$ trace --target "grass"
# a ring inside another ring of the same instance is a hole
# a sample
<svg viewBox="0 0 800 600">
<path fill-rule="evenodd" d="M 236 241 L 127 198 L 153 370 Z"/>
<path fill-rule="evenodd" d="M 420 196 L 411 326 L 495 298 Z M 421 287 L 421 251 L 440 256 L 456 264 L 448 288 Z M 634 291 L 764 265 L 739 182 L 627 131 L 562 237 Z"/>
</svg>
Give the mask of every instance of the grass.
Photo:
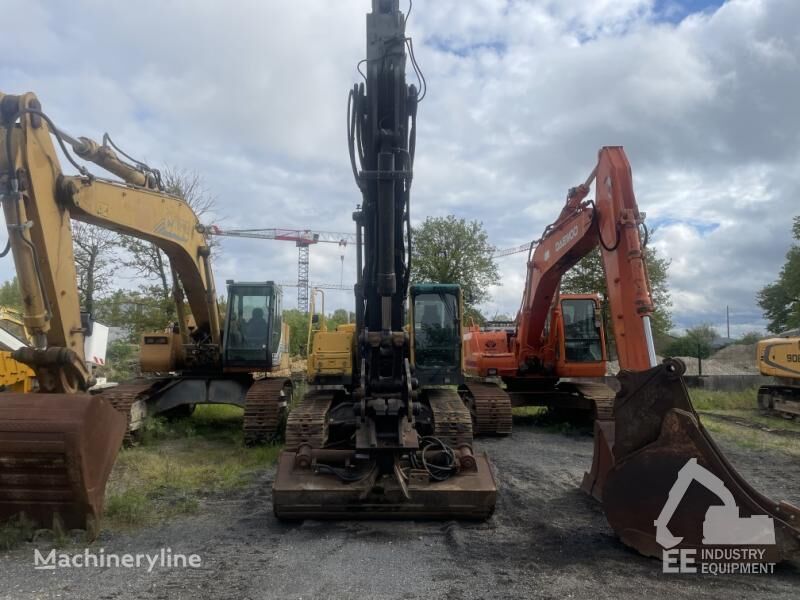
<svg viewBox="0 0 800 600">
<path fill-rule="evenodd" d="M 755 410 L 757 407 L 757 388 L 750 389 L 734 392 L 713 391 L 697 389 L 689 389 L 692 402 L 696 410 Z"/>
<path fill-rule="evenodd" d="M 704 419 L 703 424 L 707 430 L 717 437 L 742 448 L 761 452 L 765 451 L 780 452 L 795 457 L 800 457 L 800 439 L 796 438 L 777 436 L 765 431 L 751 429 L 731 423 L 709 419 Z"/>
<path fill-rule="evenodd" d="M 588 416 L 580 411 L 559 410 L 542 406 L 524 406 L 512 408 L 512 415 L 515 423 L 522 423 L 535 425 L 549 432 L 571 435 L 590 433 L 592 429 L 592 423 Z"/>
<path fill-rule="evenodd" d="M 36 530 L 35 525 L 23 515 L 16 515 L 0 526 L 0 550 L 10 550 L 18 546 L 24 542 L 32 539 Z"/>
<path fill-rule="evenodd" d="M 140 445 L 120 451 L 106 493 L 105 526 L 115 529 L 124 529 L 154 524 L 173 517 L 197 512 L 203 499 L 213 495 L 244 487 L 252 480 L 253 473 L 274 463 L 280 451 L 280 445 L 246 447 L 243 442 L 242 427 L 242 410 L 236 407 L 220 405 L 200 405 L 192 417 L 171 421 L 159 418 L 150 421 L 145 425 Z"/>
<path fill-rule="evenodd" d="M 775 416 L 762 415 L 757 408 L 757 388 L 733 392 L 727 392 L 690 389 L 690 393 L 694 407 L 700 414 L 706 429 L 716 436 L 743 448 L 758 451 L 779 451 L 794 456 L 800 456 L 800 438 L 788 436 L 776 435 L 770 432 L 751 428 L 728 421 L 713 418 L 717 416 L 724 417 L 728 416 L 744 419 L 755 424 L 775 430 L 800 432 L 800 423 Z"/>
</svg>

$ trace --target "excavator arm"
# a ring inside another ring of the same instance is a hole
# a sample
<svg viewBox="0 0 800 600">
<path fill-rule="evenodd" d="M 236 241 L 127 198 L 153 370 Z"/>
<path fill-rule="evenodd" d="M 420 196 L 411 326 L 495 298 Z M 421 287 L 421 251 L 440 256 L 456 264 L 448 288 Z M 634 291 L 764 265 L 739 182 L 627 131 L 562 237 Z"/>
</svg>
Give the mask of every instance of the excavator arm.
<svg viewBox="0 0 800 600">
<path fill-rule="evenodd" d="M 24 302 L 24 321 L 33 338 L 33 347 L 21 351 L 19 359 L 35 368 L 45 391 L 73 392 L 88 387 L 89 375 L 84 365 L 83 348 L 84 334 L 78 296 L 70 219 L 84 222 L 151 242 L 164 251 L 186 294 L 197 327 L 194 336 L 203 336 L 219 347 L 220 327 L 215 288 L 209 262 L 209 250 L 204 231 L 191 207 L 181 199 L 157 189 L 152 176 L 119 160 L 110 148 L 98 145 L 84 137 L 78 140 L 58 130 L 41 110 L 38 101 L 32 93 L 19 96 L 0 95 L 0 112 L 4 126 L 3 163 L 8 189 L 3 206 L 16 268 Z M 68 157 L 67 142 L 80 157 L 93 161 L 126 180 L 122 183 L 96 178 L 77 165 L 82 175 L 68 177 L 62 171 L 50 134 L 54 135 Z"/>
<path fill-rule="evenodd" d="M 585 182 L 569 191 L 566 204 L 557 220 L 545 230 L 528 263 L 527 281 L 519 318 L 516 338 L 518 363 L 522 369 L 535 357 L 541 357 L 545 324 L 563 275 L 599 245 L 601 250 L 616 343 L 621 368 L 641 370 L 656 366 L 656 359 L 650 322 L 653 306 L 646 271 L 644 252 L 639 233 L 645 217 L 638 209 L 633 191 L 630 166 L 622 147 L 605 147 L 600 150 L 597 165 Z M 597 180 L 595 200 L 586 200 L 591 184 Z"/>
</svg>

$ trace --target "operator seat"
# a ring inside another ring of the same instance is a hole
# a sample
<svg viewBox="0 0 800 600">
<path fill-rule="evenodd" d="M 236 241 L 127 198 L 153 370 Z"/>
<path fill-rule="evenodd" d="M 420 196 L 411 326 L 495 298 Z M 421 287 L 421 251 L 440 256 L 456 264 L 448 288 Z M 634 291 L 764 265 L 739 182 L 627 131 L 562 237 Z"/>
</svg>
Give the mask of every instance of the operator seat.
<svg viewBox="0 0 800 600">
<path fill-rule="evenodd" d="M 251 345 L 259 346 L 267 343 L 267 338 L 268 326 L 264 316 L 263 310 L 259 308 L 255 308 L 252 312 L 252 316 L 247 324 L 246 331 L 246 336 L 249 343 Z"/>
</svg>

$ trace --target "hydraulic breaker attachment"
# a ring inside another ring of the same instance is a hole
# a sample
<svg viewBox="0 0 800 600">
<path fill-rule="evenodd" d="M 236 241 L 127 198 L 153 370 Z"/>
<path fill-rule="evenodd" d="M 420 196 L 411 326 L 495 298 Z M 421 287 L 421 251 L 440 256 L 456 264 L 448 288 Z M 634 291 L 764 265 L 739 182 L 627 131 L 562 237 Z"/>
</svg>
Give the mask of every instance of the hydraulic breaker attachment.
<svg viewBox="0 0 800 600">
<path fill-rule="evenodd" d="M 586 474 L 583 489 L 601 499 L 608 522 L 625 544 L 648 556 L 660 557 L 663 549 L 699 549 L 714 546 L 738 546 L 763 549 L 768 561 L 800 560 L 800 509 L 786 502 L 775 502 L 753 489 L 728 461 L 700 422 L 681 377 L 686 368 L 680 360 L 667 359 L 662 365 L 640 372 L 622 371 L 619 376 L 621 388 L 615 399 L 613 431 L 606 430 L 595 436 L 595 457 L 592 473 Z"/>
<path fill-rule="evenodd" d="M 100 397 L 83 394 L 10 394 L 0 394 L 0 521 L 22 514 L 40 528 L 85 529 L 92 539 L 98 533 L 98 521 L 102 513 L 105 487 L 126 429 L 126 418 Z"/>
<path fill-rule="evenodd" d="M 457 449 L 458 460 L 462 467 L 459 472 L 442 481 L 433 480 L 426 471 L 397 464 L 393 475 L 377 475 L 377 468 L 366 465 L 360 475 L 347 468 L 352 462 L 353 452 L 337 450 L 311 450 L 306 445 L 297 452 L 283 451 L 280 456 L 273 489 L 273 504 L 275 516 L 284 520 L 321 519 L 462 519 L 486 520 L 493 513 L 496 501 L 496 483 L 486 455 L 473 455 L 468 447 Z"/>
</svg>

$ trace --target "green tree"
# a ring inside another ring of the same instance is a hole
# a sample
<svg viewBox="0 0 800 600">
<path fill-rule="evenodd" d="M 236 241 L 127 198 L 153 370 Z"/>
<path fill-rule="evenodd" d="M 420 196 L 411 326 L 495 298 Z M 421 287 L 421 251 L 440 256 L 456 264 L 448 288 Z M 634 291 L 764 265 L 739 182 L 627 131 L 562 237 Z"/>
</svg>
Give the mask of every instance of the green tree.
<svg viewBox="0 0 800 600">
<path fill-rule="evenodd" d="M 800 327 L 800 244 L 793 243 L 787 253 L 785 262 L 781 270 L 777 281 L 766 286 L 760 290 L 757 296 L 758 303 L 763 310 L 768 323 L 767 329 L 773 333 L 779 333 L 788 329 Z M 792 234 L 795 242 L 800 242 L 800 215 L 793 218 Z"/>
<path fill-rule="evenodd" d="M 283 319 L 288 325 L 290 332 L 290 355 L 295 356 L 301 356 L 305 357 L 307 352 L 308 322 L 308 314 L 295 309 L 288 309 L 283 311 Z"/>
<path fill-rule="evenodd" d="M 139 347 L 124 340 L 116 340 L 108 344 L 106 356 L 106 364 L 102 367 L 98 368 L 97 375 L 107 377 L 109 381 L 118 382 L 129 380 L 136 376 L 138 372 Z"/>
<path fill-rule="evenodd" d="M 163 330 L 174 321 L 175 310 L 174 303 L 171 298 L 164 299 L 155 285 L 150 287 L 142 287 L 139 291 L 117 290 L 106 298 L 97 300 L 95 307 L 95 318 L 104 324 L 125 329 L 128 333 L 128 342 L 136 344 L 144 332 Z"/>
<path fill-rule="evenodd" d="M 16 310 L 21 312 L 23 308 L 22 296 L 20 290 L 18 281 L 15 275 L 12 280 L 5 281 L 0 287 L 0 306 Z"/>
<path fill-rule="evenodd" d="M 747 345 L 754 344 L 760 340 L 764 337 L 763 333 L 759 331 L 751 331 L 744 334 L 736 343 L 738 344 Z"/>
<path fill-rule="evenodd" d="M 329 331 L 334 331 L 337 326 L 340 325 L 355 322 L 355 313 L 340 308 L 335 310 L 333 313 L 326 318 L 327 327 Z"/>
<path fill-rule="evenodd" d="M 411 280 L 416 283 L 429 282 L 459 284 L 463 291 L 466 307 L 472 307 L 489 298 L 488 287 L 499 282 L 499 274 L 493 258 L 494 247 L 489 243 L 487 234 L 479 221 L 467 221 L 451 215 L 444 218 L 427 218 L 423 224 L 412 231 L 412 267 Z"/>
<path fill-rule="evenodd" d="M 485 324 L 487 320 L 481 311 L 472 306 L 464 307 L 463 316 L 463 321 L 465 328 L 469 327 L 473 324 L 481 326 Z"/>
<path fill-rule="evenodd" d="M 713 341 L 719 337 L 717 332 L 710 324 L 703 324 L 686 329 L 686 334 L 676 339 L 666 348 L 665 353 L 669 356 L 687 356 L 699 358 L 708 358 L 712 353 L 713 349 L 712 345 Z"/>
<path fill-rule="evenodd" d="M 672 303 L 668 285 L 668 272 L 670 261 L 659 256 L 655 248 L 647 247 L 645 255 L 645 262 L 650 283 L 652 297 L 655 309 L 651 319 L 651 325 L 655 335 L 666 334 L 672 327 L 671 311 Z M 565 274 L 562 279 L 561 288 L 562 293 L 599 293 L 605 301 L 608 296 L 600 249 L 596 248 Z M 604 319 L 608 332 L 608 308 L 604 302 Z"/>
</svg>

